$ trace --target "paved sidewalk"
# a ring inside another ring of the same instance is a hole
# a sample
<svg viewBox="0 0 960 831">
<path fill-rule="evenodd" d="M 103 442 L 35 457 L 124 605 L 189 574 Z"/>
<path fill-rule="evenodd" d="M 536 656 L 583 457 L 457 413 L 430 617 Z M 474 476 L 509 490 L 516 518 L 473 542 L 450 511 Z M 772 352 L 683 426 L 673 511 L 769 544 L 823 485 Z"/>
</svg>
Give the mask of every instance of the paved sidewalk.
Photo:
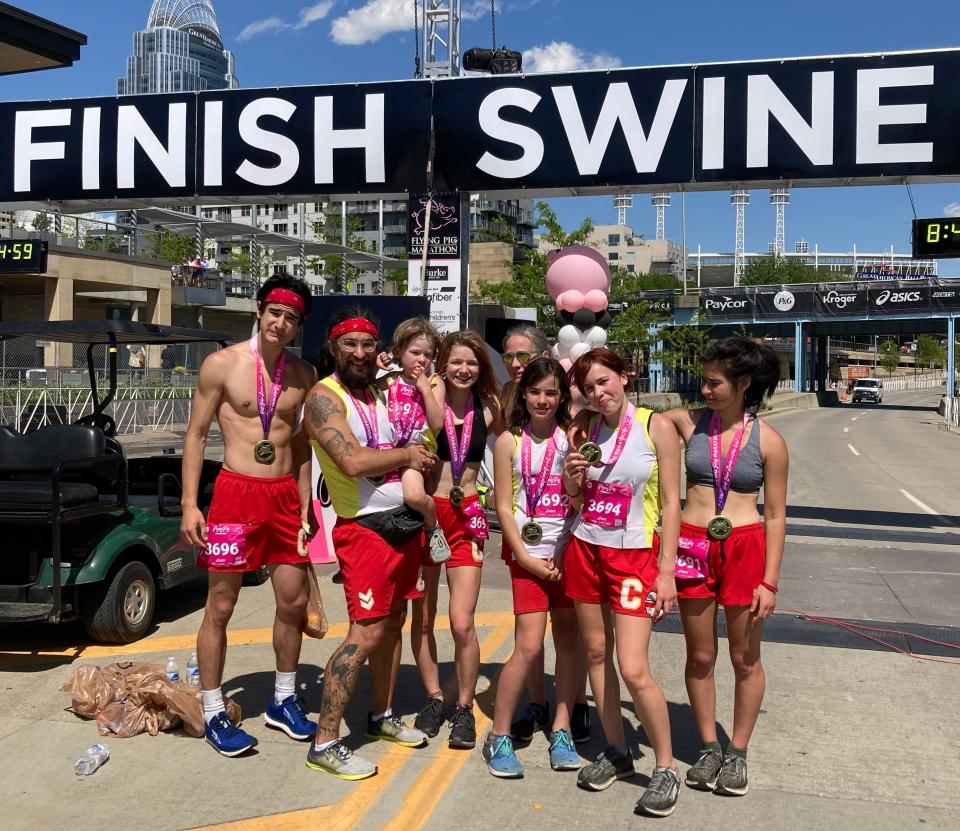
<svg viewBox="0 0 960 831">
<path fill-rule="evenodd" d="M 236 760 L 219 757 L 204 742 L 175 733 L 107 741 L 113 758 L 91 778 L 78 778 L 72 772 L 72 761 L 98 737 L 93 723 L 76 719 L 59 689 L 79 663 L 145 659 L 160 662 L 172 654 L 184 665 L 192 648 L 204 597 L 203 585 L 191 585 L 161 599 L 159 630 L 148 639 L 126 647 L 86 646 L 80 628 L 0 628 L 0 799 L 7 808 L 3 829 L 132 828 L 144 831 L 214 826 L 247 831 L 254 829 L 485 829 L 623 828 L 653 821 L 632 816 L 632 809 L 652 768 L 652 753 L 622 692 L 639 775 L 600 794 L 577 790 L 574 775 L 549 770 L 544 736 L 519 753 L 528 773 L 523 781 L 498 781 L 487 773 L 477 752 L 450 751 L 440 735 L 427 749 L 408 750 L 362 737 L 369 690 L 366 677 L 346 716 L 350 744 L 379 763 L 379 775 L 354 785 L 304 767 L 305 747 L 264 726 L 261 715 L 273 683 L 271 586 L 244 589 L 233 623 L 224 688 L 242 704 L 248 729 L 261 740 L 257 753 Z M 765 704 L 750 751 L 751 792 L 744 799 L 728 799 L 683 788 L 677 811 L 664 827 L 683 829 L 759 824 L 768 829 L 954 829 L 960 800 L 960 729 L 953 715 L 960 687 L 960 668 L 873 651 L 768 643 L 764 651 L 768 682 Z M 477 729 L 486 730 L 491 713 L 491 682 L 511 649 L 513 620 L 506 570 L 498 558 L 487 561 L 478 617 L 482 662 Z M 653 669 L 668 695 L 677 756 L 682 769 L 695 760 L 697 747 L 683 685 L 683 642 L 679 634 L 655 633 L 652 646 Z M 299 682 L 309 707 L 316 710 L 324 664 L 345 630 L 342 588 L 329 583 L 332 567 L 322 567 L 321 585 L 334 628 L 324 641 L 305 641 Z M 422 693 L 406 642 L 395 706 L 404 715 L 417 710 Z M 721 726 L 731 729 L 732 677 L 728 662 L 718 667 Z M 452 675 L 452 644 L 443 619 L 438 625 L 442 678 Z M 592 743 L 580 748 L 586 759 L 603 749 L 597 724 Z M 548 641 L 548 673 L 554 658 Z"/>
</svg>

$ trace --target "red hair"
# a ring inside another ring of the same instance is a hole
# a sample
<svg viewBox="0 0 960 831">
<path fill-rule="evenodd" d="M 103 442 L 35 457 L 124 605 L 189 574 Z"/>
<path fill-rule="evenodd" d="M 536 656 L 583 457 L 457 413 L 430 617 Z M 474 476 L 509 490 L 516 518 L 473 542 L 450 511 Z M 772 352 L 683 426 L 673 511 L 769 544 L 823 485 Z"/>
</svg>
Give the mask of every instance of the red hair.
<svg viewBox="0 0 960 831">
<path fill-rule="evenodd" d="M 628 375 L 628 368 L 624 360 L 616 353 L 606 347 L 596 347 L 580 356 L 573 364 L 568 374 L 569 382 L 576 386 L 584 396 L 584 384 L 587 375 L 594 364 L 601 364 L 618 375 Z"/>
</svg>

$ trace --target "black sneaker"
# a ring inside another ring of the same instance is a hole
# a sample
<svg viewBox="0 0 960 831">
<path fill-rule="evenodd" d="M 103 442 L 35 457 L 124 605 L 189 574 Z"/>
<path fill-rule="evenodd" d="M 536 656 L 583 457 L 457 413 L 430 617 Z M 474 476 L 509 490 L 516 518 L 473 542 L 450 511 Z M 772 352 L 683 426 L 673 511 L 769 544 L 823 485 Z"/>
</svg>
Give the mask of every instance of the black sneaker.
<svg viewBox="0 0 960 831">
<path fill-rule="evenodd" d="M 574 742 L 578 744 L 584 743 L 589 741 L 591 736 L 591 720 L 589 706 L 585 703 L 576 702 L 574 705 L 571 717 L 571 732 Z"/>
<path fill-rule="evenodd" d="M 685 784 L 689 787 L 699 790 L 713 791 L 717 784 L 717 780 L 723 764 L 723 757 L 720 752 L 712 749 L 705 749 L 701 753 L 696 763 L 688 769 L 685 779 Z"/>
<path fill-rule="evenodd" d="M 592 762 L 581 769 L 578 776 L 578 786 L 588 790 L 599 791 L 606 790 L 616 779 L 626 779 L 632 777 L 635 772 L 632 756 L 624 754 L 609 746 Z"/>
<path fill-rule="evenodd" d="M 732 796 L 743 796 L 748 792 L 747 763 L 743 757 L 727 752 L 723 758 L 722 768 L 716 782 L 715 793 Z"/>
<path fill-rule="evenodd" d="M 475 719 L 472 708 L 458 705 L 450 719 L 451 729 L 448 741 L 449 747 L 468 749 L 475 747 L 476 739 Z"/>
<path fill-rule="evenodd" d="M 548 729 L 551 724 L 549 701 L 544 704 L 529 703 L 522 716 L 511 724 L 511 734 L 514 742 L 526 743 L 531 741 L 536 731 Z"/>
<path fill-rule="evenodd" d="M 414 726 L 428 737 L 432 738 L 436 736 L 446 720 L 446 712 L 444 702 L 440 699 L 430 697 L 415 718 Z"/>
<path fill-rule="evenodd" d="M 677 771 L 666 767 L 655 767 L 649 786 L 636 804 L 634 813 L 658 817 L 665 817 L 672 814 L 676 806 L 680 788 L 680 779 Z"/>
</svg>

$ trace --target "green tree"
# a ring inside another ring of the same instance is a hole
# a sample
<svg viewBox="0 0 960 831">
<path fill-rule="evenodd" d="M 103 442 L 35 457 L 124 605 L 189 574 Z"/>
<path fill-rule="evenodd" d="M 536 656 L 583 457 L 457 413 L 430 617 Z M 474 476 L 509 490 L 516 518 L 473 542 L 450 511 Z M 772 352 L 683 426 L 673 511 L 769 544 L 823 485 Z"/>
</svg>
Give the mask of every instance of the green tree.
<svg viewBox="0 0 960 831">
<path fill-rule="evenodd" d="M 537 325 L 550 339 L 556 335 L 555 309 L 546 289 L 545 280 L 548 263 L 546 255 L 537 249 L 528 249 L 519 263 L 505 262 L 505 267 L 511 272 L 511 279 L 504 282 L 480 282 L 476 292 L 480 298 L 515 307 L 532 307 L 537 309 Z M 570 232 L 564 230 L 555 213 L 545 201 L 539 201 L 535 207 L 538 226 L 546 229 L 542 237 L 553 250 L 576 244 L 586 244 L 593 227 L 592 219 L 586 217 L 578 228 Z"/>
<path fill-rule="evenodd" d="M 853 275 L 825 271 L 821 272 L 797 258 L 778 258 L 774 256 L 766 256 L 751 261 L 746 267 L 740 281 L 740 285 L 769 285 L 849 281 Z"/>
<path fill-rule="evenodd" d="M 650 360 L 650 350 L 663 336 L 661 325 L 666 321 L 665 316 L 653 310 L 648 302 L 638 299 L 638 293 L 646 291 L 678 289 L 681 283 L 673 276 L 661 274 L 637 274 L 629 272 L 621 267 L 615 267 L 611 273 L 611 286 L 608 296 L 610 304 L 624 307 L 615 314 L 608 330 L 608 344 L 631 362 L 640 375 Z"/>
<path fill-rule="evenodd" d="M 924 334 L 918 337 L 916 342 L 915 361 L 915 366 L 920 369 L 945 365 L 946 361 L 946 348 L 940 344 L 938 340 L 930 335 Z"/>
<path fill-rule="evenodd" d="M 53 223 L 49 215 L 45 212 L 38 212 L 33 216 L 32 225 L 34 230 L 40 232 L 50 230 Z"/>
<path fill-rule="evenodd" d="M 193 238 L 171 232 L 163 227 L 155 237 L 156 257 L 164 262 L 182 264 L 192 259 L 195 253 L 195 242 Z"/>
<path fill-rule="evenodd" d="M 702 374 L 702 366 L 700 357 L 710 338 L 706 328 L 692 324 L 682 324 L 678 326 L 666 328 L 663 334 L 664 347 L 661 356 L 663 363 L 670 366 L 691 376 L 698 377 Z"/>
<path fill-rule="evenodd" d="M 900 350 L 898 344 L 892 340 L 887 340 L 880 345 L 878 359 L 880 365 L 887 370 L 889 376 L 899 367 L 900 358 Z"/>
<path fill-rule="evenodd" d="M 219 260 L 219 266 L 221 270 L 227 273 L 239 275 L 250 275 L 252 266 L 250 254 L 240 250 L 232 251 L 222 256 Z"/>
<path fill-rule="evenodd" d="M 314 232 L 317 238 L 333 244 L 341 244 L 343 223 L 340 204 L 328 203 L 323 215 L 323 220 L 314 223 Z M 372 249 L 358 233 L 363 230 L 363 222 L 357 215 L 348 213 L 346 225 L 346 246 L 355 250 L 368 251 Z M 336 282 L 340 279 L 343 269 L 342 257 L 338 255 L 327 255 L 319 258 L 324 264 L 323 273 Z M 350 287 L 362 271 L 358 268 L 348 264 L 346 270 L 346 284 Z"/>
</svg>

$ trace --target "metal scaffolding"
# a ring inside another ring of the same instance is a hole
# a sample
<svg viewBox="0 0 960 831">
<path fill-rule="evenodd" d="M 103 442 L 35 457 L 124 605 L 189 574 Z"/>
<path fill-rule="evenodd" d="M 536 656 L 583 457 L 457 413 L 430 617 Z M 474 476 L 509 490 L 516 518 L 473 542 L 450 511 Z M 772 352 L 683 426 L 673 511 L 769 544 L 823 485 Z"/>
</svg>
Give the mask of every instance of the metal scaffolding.
<svg viewBox="0 0 960 831">
<path fill-rule="evenodd" d="M 774 248 L 774 255 L 778 260 L 784 256 L 785 246 L 785 208 L 790 200 L 789 190 L 785 187 L 778 187 L 770 190 L 769 200 L 771 204 L 775 206 L 776 218 Z"/>
<path fill-rule="evenodd" d="M 424 23 L 423 32 L 424 77 L 428 78 L 460 76 L 461 60 L 460 38 L 461 20 L 461 0 L 422 0 L 422 11 Z"/>
<path fill-rule="evenodd" d="M 633 208 L 633 197 L 629 194 L 618 194 L 614 196 L 614 206 L 617 211 L 618 221 L 618 225 L 627 226 L 627 209 Z"/>
</svg>

